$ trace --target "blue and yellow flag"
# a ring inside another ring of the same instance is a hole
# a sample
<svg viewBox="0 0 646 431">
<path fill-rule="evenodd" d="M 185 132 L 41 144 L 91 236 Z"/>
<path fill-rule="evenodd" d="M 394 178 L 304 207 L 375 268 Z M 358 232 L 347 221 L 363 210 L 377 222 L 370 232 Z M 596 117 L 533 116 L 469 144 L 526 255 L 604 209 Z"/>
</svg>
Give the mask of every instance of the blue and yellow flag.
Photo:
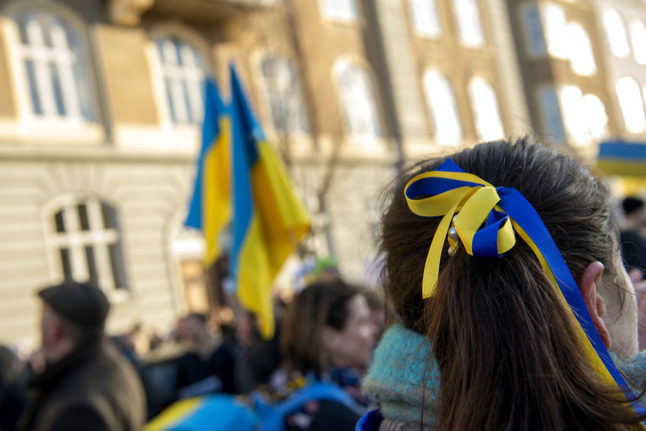
<svg viewBox="0 0 646 431">
<path fill-rule="evenodd" d="M 281 161 L 265 138 L 261 128 L 251 109 L 233 65 L 231 65 L 231 112 L 233 132 L 233 247 L 231 259 L 231 273 L 234 278 L 239 300 L 244 307 L 258 316 L 261 332 L 264 337 L 270 337 L 274 331 L 274 322 L 271 295 L 271 285 L 286 259 L 309 230 L 310 223 L 308 214 L 297 196 Z"/>
<path fill-rule="evenodd" d="M 197 171 L 194 189 L 189 211 L 185 225 L 199 229 L 203 232 L 206 244 L 206 252 L 204 256 L 204 263 L 208 266 L 212 264 L 218 256 L 220 252 L 218 237 L 223 228 L 229 223 L 231 217 L 230 154 L 231 127 L 229 113 L 220 96 L 217 86 L 211 77 L 205 81 L 205 105 L 201 149 L 197 163 Z"/>
</svg>

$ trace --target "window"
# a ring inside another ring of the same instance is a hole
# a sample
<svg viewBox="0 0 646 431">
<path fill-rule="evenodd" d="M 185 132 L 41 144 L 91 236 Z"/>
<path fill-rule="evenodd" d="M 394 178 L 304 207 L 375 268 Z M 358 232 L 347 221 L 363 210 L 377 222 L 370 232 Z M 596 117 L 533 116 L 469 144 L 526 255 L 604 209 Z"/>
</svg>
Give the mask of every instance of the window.
<svg viewBox="0 0 646 431">
<path fill-rule="evenodd" d="M 441 28 L 437 9 L 436 0 L 409 0 L 409 7 L 414 30 L 416 35 L 423 37 L 434 38 L 438 37 L 441 33 Z"/>
<path fill-rule="evenodd" d="M 547 3 L 542 10 L 548 47 L 548 52 L 554 57 L 562 59 L 568 59 L 570 52 L 567 36 L 567 22 L 564 10 L 561 6 L 555 4 Z"/>
<path fill-rule="evenodd" d="M 614 56 L 621 58 L 627 57 L 630 53 L 630 49 L 626 33 L 626 30 L 623 19 L 617 11 L 613 9 L 605 9 L 603 12 L 603 23 L 611 50 Z"/>
<path fill-rule="evenodd" d="M 357 20 L 358 16 L 356 2 L 356 0 L 320 0 L 322 5 L 323 15 L 326 19 L 347 22 L 353 22 Z"/>
<path fill-rule="evenodd" d="M 54 210 L 48 221 L 48 242 L 55 266 L 54 270 L 62 278 L 83 281 L 87 280 L 99 286 L 106 291 L 126 289 L 125 271 L 121 249 L 117 216 L 115 209 L 93 197 L 83 196 L 71 196 L 64 199 Z"/>
<path fill-rule="evenodd" d="M 176 125 L 191 125 L 200 124 L 203 119 L 203 101 L 202 88 L 204 77 L 204 64 L 197 50 L 190 44 L 176 37 L 160 37 L 155 42 L 159 56 L 160 66 L 169 120 Z"/>
<path fill-rule="evenodd" d="M 339 91 L 346 127 L 350 135 L 356 138 L 371 139 L 379 135 L 379 122 L 375 102 L 375 98 L 372 83 L 370 79 L 366 73 L 358 67 L 346 61 L 340 60 L 335 67 L 335 74 Z"/>
<path fill-rule="evenodd" d="M 569 134 L 574 144 L 581 145 L 587 145 L 593 142 L 603 139 L 607 134 L 607 124 L 608 120 L 605 107 L 601 101 L 597 96 L 591 94 L 583 95 L 579 87 L 571 85 L 562 87 L 560 94 L 561 104 L 563 109 L 565 120 L 565 124 Z"/>
<path fill-rule="evenodd" d="M 646 65 L 646 26 L 643 21 L 639 19 L 636 19 L 631 22 L 630 27 L 631 40 L 633 48 L 633 52 L 635 60 L 638 64 Z"/>
<path fill-rule="evenodd" d="M 480 21 L 478 8 L 476 0 L 454 0 L 452 2 L 456 18 L 458 31 L 461 43 L 470 47 L 478 47 L 482 46 L 484 42 L 484 38 Z"/>
<path fill-rule="evenodd" d="M 547 53 L 547 51 L 540 14 L 537 6 L 533 3 L 525 3 L 522 7 L 521 11 L 523 26 L 525 30 L 525 36 L 526 50 L 530 56 L 540 58 L 544 57 Z"/>
<path fill-rule="evenodd" d="M 596 65 L 589 37 L 587 33 L 581 25 L 577 23 L 570 23 L 567 27 L 568 40 L 571 45 L 570 50 L 570 63 L 573 71 L 579 75 L 590 76 L 596 72 Z"/>
<path fill-rule="evenodd" d="M 29 93 L 30 113 L 36 118 L 63 121 L 82 121 L 91 122 L 96 120 L 95 98 L 84 36 L 55 14 L 41 11 L 26 11 L 15 16 L 19 31 L 20 45 L 17 50 L 23 74 L 26 78 L 26 88 Z"/>
<path fill-rule="evenodd" d="M 643 102 L 640 96 L 640 90 L 639 86 L 635 80 L 629 77 L 623 77 L 617 81 L 616 90 L 619 103 L 627 129 L 630 133 L 642 133 L 646 128 L 646 121 Z"/>
<path fill-rule="evenodd" d="M 424 84 L 427 101 L 434 125 L 436 142 L 440 145 L 450 146 L 454 146 L 459 144 L 462 138 L 462 131 L 455 99 L 452 87 L 446 77 L 437 71 L 431 70 L 426 73 L 424 79 Z"/>
<path fill-rule="evenodd" d="M 308 128 L 306 114 L 301 89 L 301 83 L 295 66 L 291 61 L 276 55 L 265 56 L 261 61 L 261 69 L 263 80 L 263 87 L 274 130 L 280 132 L 285 133 L 297 131 L 302 132 L 307 132 Z"/>
<path fill-rule="evenodd" d="M 497 99 L 494 91 L 488 82 L 480 77 L 476 77 L 471 82 L 469 86 L 469 94 L 474 115 L 478 136 L 481 141 L 490 141 L 504 138 L 504 133 L 499 111 Z"/>
<path fill-rule="evenodd" d="M 555 90 L 551 87 L 543 87 L 538 90 L 538 98 L 543 125 L 545 129 L 545 133 L 556 142 L 565 142 L 565 132 L 563 128 L 563 123 L 558 98 Z"/>
</svg>

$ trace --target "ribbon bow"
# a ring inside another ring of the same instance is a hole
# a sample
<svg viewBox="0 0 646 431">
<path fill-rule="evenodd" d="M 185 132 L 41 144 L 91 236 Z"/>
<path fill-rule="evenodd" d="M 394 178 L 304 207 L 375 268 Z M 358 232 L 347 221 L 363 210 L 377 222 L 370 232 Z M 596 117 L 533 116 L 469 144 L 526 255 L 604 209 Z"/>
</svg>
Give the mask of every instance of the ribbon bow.
<svg viewBox="0 0 646 431">
<path fill-rule="evenodd" d="M 417 175 L 408 182 L 404 191 L 408 206 L 414 214 L 425 217 L 442 217 L 432 241 L 425 263 L 422 286 L 423 299 L 432 296 L 437 283 L 443 246 L 452 220 L 459 238 L 468 254 L 473 256 L 499 258 L 516 244 L 516 233 L 528 244 L 538 259 L 543 270 L 568 306 L 573 318 L 578 322 L 577 334 L 581 340 L 590 364 L 605 383 L 615 385 L 631 400 L 635 397 L 611 358 L 596 329 L 588 312 L 576 282 L 540 216 L 522 194 L 513 188 L 493 186 L 475 175 L 464 172 L 454 161 L 448 159 L 435 170 Z M 631 402 L 636 414 L 644 414 L 644 409 L 640 403 Z M 646 429 L 646 425 L 642 424 L 636 429 Z"/>
</svg>

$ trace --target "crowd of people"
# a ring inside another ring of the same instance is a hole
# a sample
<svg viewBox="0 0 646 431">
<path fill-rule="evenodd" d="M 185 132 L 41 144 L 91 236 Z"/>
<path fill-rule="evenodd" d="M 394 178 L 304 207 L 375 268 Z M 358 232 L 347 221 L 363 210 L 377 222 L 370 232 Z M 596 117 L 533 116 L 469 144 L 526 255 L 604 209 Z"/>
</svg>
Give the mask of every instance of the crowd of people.
<svg viewBox="0 0 646 431">
<path fill-rule="evenodd" d="M 122 336 L 106 337 L 104 326 L 111 306 L 100 288 L 73 280 L 41 289 L 41 349 L 23 364 L 10 349 L 0 347 L 0 430 L 140 430 L 183 400 L 217 394 L 240 403 L 256 415 L 260 429 L 309 430 L 558 430 L 643 430 L 646 412 L 641 396 L 646 385 L 646 329 L 638 323 L 646 314 L 646 211 L 643 200 L 635 196 L 622 200 L 620 218 L 607 185 L 575 158 L 527 138 L 481 144 L 445 157 L 424 160 L 401 172 L 390 185 L 381 222 L 380 254 L 385 259 L 378 290 L 349 283 L 337 271 L 317 279 L 298 292 L 288 304 L 278 303 L 276 333 L 271 340 L 261 338 L 254 315 L 238 309 L 234 319 L 217 318 L 193 312 L 180 318 L 173 334 L 174 354 L 155 360 L 141 356 L 136 346 L 140 327 Z M 271 422 L 257 409 L 256 398 L 273 407 Z M 220 430 L 218 416 L 213 414 L 206 429 Z"/>
</svg>

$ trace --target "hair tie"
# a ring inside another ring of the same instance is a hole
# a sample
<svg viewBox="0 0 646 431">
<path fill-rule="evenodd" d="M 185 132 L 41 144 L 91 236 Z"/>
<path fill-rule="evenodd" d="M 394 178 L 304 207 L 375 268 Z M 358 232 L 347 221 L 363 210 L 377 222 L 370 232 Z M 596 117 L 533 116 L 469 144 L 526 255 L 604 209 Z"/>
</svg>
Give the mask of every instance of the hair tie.
<svg viewBox="0 0 646 431">
<path fill-rule="evenodd" d="M 515 245 L 517 234 L 528 244 L 539 261 L 543 270 L 567 305 L 577 324 L 576 329 L 590 364 L 604 382 L 616 386 L 631 400 L 634 396 L 610 356 L 597 331 L 588 312 L 576 282 L 540 216 L 529 202 L 516 189 L 507 187 L 495 187 L 475 175 L 464 172 L 454 161 L 448 159 L 435 170 L 417 175 L 408 182 L 404 191 L 408 207 L 414 214 L 425 217 L 442 217 L 431 243 L 424 267 L 422 290 L 423 299 L 432 296 L 437 283 L 442 252 L 452 220 L 459 240 L 468 254 L 477 257 L 500 258 Z M 640 403 L 630 402 L 638 415 L 644 414 L 644 408 Z M 454 250 L 457 239 L 453 234 L 449 241 Z"/>
</svg>

